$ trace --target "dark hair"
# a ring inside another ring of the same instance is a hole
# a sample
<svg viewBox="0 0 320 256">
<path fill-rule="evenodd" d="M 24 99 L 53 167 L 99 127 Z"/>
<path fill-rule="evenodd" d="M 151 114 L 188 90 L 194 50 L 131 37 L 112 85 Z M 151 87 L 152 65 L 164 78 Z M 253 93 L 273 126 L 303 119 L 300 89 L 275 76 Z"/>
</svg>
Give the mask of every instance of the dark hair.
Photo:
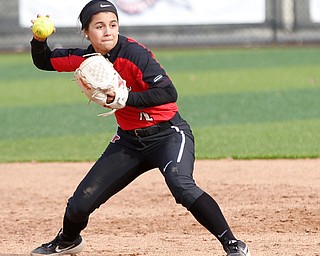
<svg viewBox="0 0 320 256">
<path fill-rule="evenodd" d="M 79 18 L 79 19 L 81 23 L 81 28 L 82 30 L 86 28 L 89 24 L 92 16 L 97 13 L 102 12 L 110 12 L 114 13 L 117 17 L 118 20 L 118 15 L 116 7 L 110 2 L 106 0 L 92 0 L 85 5 L 80 13 Z"/>
</svg>

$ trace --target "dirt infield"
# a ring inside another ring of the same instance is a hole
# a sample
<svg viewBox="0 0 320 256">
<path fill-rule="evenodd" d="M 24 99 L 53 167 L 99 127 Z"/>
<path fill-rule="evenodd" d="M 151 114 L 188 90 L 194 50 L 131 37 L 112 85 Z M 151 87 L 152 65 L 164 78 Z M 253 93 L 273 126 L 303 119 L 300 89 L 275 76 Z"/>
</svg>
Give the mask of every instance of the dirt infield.
<svg viewBox="0 0 320 256">
<path fill-rule="evenodd" d="M 194 175 L 198 185 L 212 195 L 220 205 L 235 234 L 249 245 L 253 256 L 289 255 L 296 256 L 320 256 L 320 159 L 315 160 L 265 160 L 243 161 L 229 160 L 207 161 L 197 161 Z M 92 214 L 88 227 L 83 233 L 87 243 L 85 250 L 79 255 L 132 256 L 143 255 L 216 256 L 225 255 L 216 239 L 200 226 L 184 208 L 176 204 L 165 185 L 162 177 L 156 169 L 143 175 Z M 92 163 L 19 163 L 14 164 L 0 164 L 1 221 L 0 244 L 0 255 L 27 255 L 36 246 L 52 239 L 61 226 L 62 218 L 67 200 Z"/>
</svg>

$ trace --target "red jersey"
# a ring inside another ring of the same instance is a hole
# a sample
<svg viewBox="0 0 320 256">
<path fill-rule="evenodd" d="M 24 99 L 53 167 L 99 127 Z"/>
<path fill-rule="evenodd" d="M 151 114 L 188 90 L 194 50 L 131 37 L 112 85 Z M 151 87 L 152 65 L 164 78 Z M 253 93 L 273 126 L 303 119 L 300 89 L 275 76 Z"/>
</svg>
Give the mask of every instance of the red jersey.
<svg viewBox="0 0 320 256">
<path fill-rule="evenodd" d="M 125 107 L 116 111 L 115 114 L 118 125 L 124 130 L 131 130 L 151 126 L 164 121 L 170 120 L 178 110 L 176 102 L 177 94 L 171 80 L 155 58 L 153 53 L 145 47 L 132 39 L 120 35 L 117 45 L 105 56 L 113 63 L 114 67 L 123 79 L 126 80 L 126 84 L 130 91 L 127 103 Z M 51 51 L 47 44 L 33 40 L 31 43 L 32 47 L 32 56 L 35 64 L 38 68 L 46 70 L 54 70 L 60 72 L 72 72 L 76 70 L 85 59 L 83 55 L 95 52 L 91 44 L 87 49 L 74 48 L 66 49 L 56 49 Z"/>
</svg>

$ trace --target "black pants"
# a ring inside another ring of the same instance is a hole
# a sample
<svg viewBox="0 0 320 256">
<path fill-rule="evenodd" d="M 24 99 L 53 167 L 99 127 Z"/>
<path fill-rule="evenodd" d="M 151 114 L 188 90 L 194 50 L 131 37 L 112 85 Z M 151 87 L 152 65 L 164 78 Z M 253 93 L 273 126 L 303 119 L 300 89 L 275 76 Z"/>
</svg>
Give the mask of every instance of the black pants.
<svg viewBox="0 0 320 256">
<path fill-rule="evenodd" d="M 195 201 L 204 193 L 195 183 L 193 176 L 194 163 L 195 159 L 194 152 L 194 139 L 189 126 L 178 114 L 171 121 L 170 127 L 155 134 L 144 137 L 138 137 L 125 131 L 118 129 L 117 134 L 109 144 L 105 151 L 81 182 L 72 196 L 69 200 L 66 211 L 65 217 L 73 223 L 86 223 L 91 213 L 112 196 L 124 188 L 136 178 L 145 172 L 154 168 L 159 168 L 164 178 L 166 183 L 177 203 L 181 204 L 188 209 L 192 206 Z"/>
</svg>

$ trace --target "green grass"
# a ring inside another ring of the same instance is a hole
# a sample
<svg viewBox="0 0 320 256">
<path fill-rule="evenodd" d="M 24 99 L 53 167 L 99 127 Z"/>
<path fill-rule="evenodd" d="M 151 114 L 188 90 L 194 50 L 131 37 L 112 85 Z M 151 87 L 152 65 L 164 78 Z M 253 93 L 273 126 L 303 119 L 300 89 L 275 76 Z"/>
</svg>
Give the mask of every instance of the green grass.
<svg viewBox="0 0 320 256">
<path fill-rule="evenodd" d="M 313 158 L 320 157 L 320 81 L 320 48 L 272 48 L 268 49 L 214 49 L 180 50 L 155 50 L 156 57 L 168 72 L 179 92 L 178 104 L 182 115 L 191 125 L 196 138 L 196 155 L 198 159 L 213 159 L 230 157 L 239 159 L 274 158 Z M 72 80 L 72 73 L 41 72 L 34 67 L 29 54 L 1 54 L 0 59 L 0 162 L 31 161 L 89 161 L 97 159 L 114 134 L 116 127 L 114 117 L 101 118 L 95 115 L 105 111 L 94 103 L 89 104 Z"/>
</svg>

